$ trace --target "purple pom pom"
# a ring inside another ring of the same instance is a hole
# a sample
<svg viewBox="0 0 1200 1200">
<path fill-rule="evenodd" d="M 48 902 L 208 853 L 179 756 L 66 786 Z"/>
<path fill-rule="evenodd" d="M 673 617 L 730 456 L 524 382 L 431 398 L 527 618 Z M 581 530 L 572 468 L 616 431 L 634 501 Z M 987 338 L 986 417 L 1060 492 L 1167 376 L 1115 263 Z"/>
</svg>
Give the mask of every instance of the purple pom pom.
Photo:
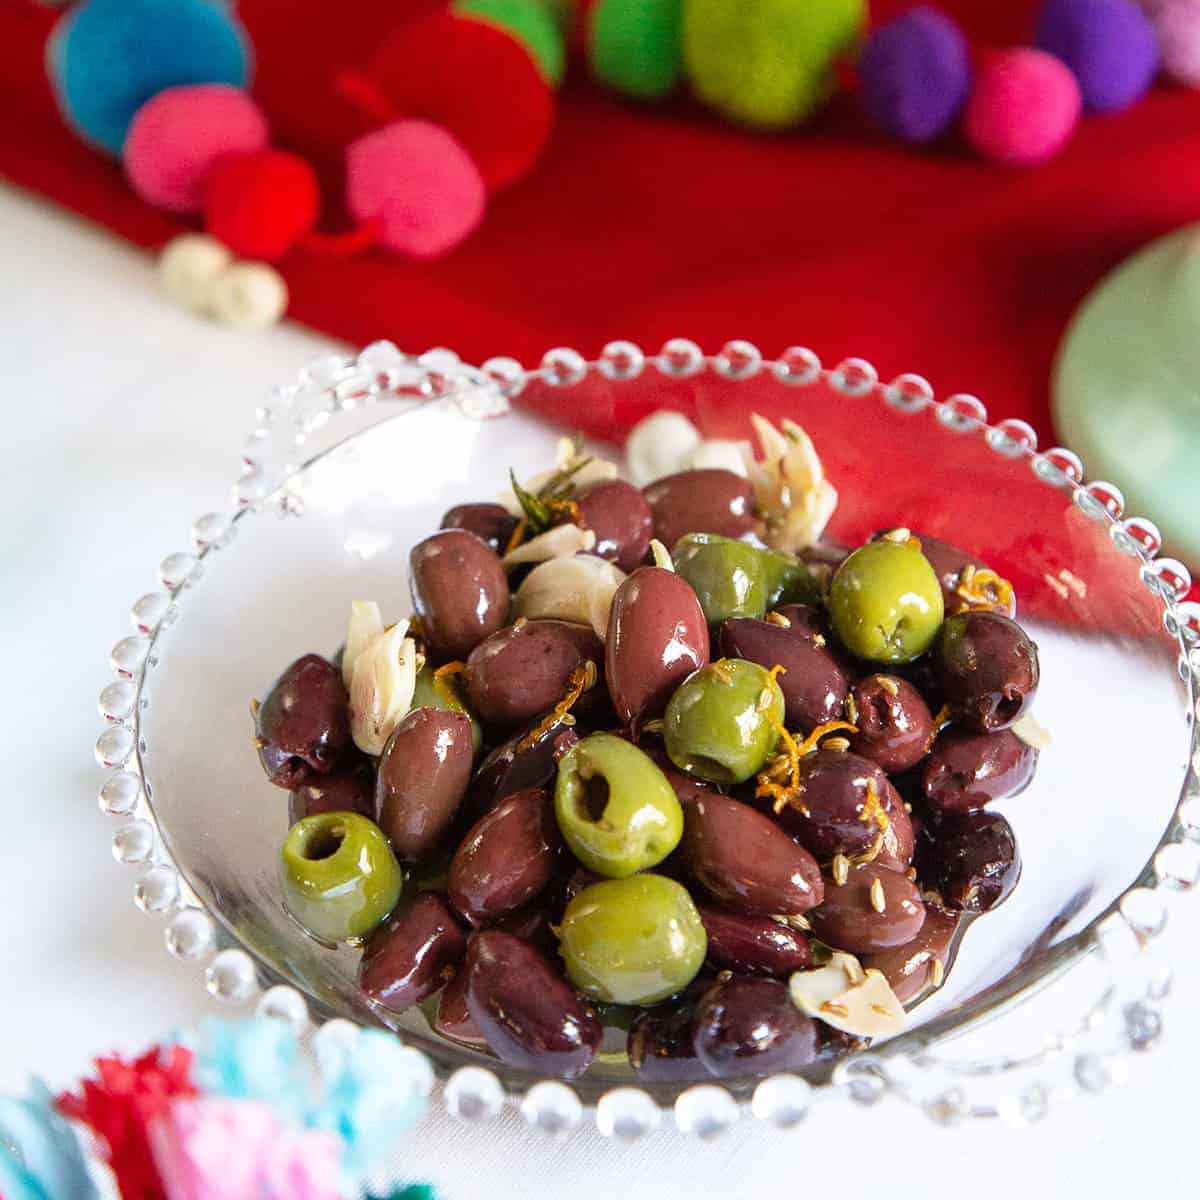
<svg viewBox="0 0 1200 1200">
<path fill-rule="evenodd" d="M 1140 98 L 1151 86 L 1159 65 L 1159 44 L 1151 21 L 1133 0 L 1046 0 L 1038 19 L 1035 40 L 1037 46 L 1061 59 L 1076 76 L 1086 110 L 1106 112 L 1125 108 Z"/>
<path fill-rule="evenodd" d="M 912 143 L 926 143 L 938 137 L 950 127 L 966 99 L 970 83 L 970 65 L 966 40 L 955 23 L 938 11 L 922 6 L 911 10 L 880 27 L 867 42 L 860 60 L 860 73 L 867 110 L 874 122 L 889 134 Z"/>
</svg>

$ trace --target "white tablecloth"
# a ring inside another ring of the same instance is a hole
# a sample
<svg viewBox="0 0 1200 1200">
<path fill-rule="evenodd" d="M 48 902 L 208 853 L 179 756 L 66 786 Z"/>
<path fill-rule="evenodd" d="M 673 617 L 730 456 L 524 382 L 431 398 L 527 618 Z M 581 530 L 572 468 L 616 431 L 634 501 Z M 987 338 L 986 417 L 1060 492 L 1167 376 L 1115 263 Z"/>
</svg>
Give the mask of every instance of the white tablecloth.
<svg viewBox="0 0 1200 1200">
<path fill-rule="evenodd" d="M 286 325 L 265 335 L 238 335 L 172 309 L 159 295 L 149 259 L 22 196 L 0 190 L 0 377 L 5 425 L 0 483 L 0 625 L 6 671 L 0 693 L 6 835 L 0 841 L 0 1088 L 16 1087 L 34 1070 L 63 1085 L 81 1072 L 90 1055 L 112 1048 L 130 1051 L 210 1010 L 197 972 L 166 957 L 160 922 L 137 913 L 131 902 L 132 875 L 108 854 L 113 826 L 94 803 L 98 777 L 89 749 L 99 729 L 94 699 L 107 680 L 107 649 L 128 630 L 129 604 L 155 585 L 154 566 L 169 551 L 187 548 L 187 530 L 196 515 L 223 506 L 252 410 L 272 383 L 287 379 L 328 341 Z M 910 1195 L 1022 1197 L 1067 1187 L 1073 1196 L 1156 1195 L 1184 1181 L 1196 1131 L 1192 1072 L 1200 1058 L 1200 1033 L 1189 1018 L 1200 996 L 1200 967 L 1180 961 L 1163 1046 L 1138 1061 L 1126 1089 L 1069 1105 L 1032 1129 L 1013 1131 L 994 1124 L 943 1131 L 894 1101 L 868 1112 L 832 1104 L 786 1135 L 747 1123 L 710 1146 L 687 1141 L 672 1131 L 636 1147 L 612 1146 L 589 1132 L 560 1145 L 525 1130 L 513 1112 L 486 1128 L 463 1127 L 442 1116 L 427 1118 L 401 1149 L 401 1159 L 451 1200 L 480 1196 L 669 1199 L 693 1195 L 763 1197 L 869 1195 L 879 1180 Z M 1195 935 L 1195 924 L 1174 942 L 1180 954 Z"/>
</svg>

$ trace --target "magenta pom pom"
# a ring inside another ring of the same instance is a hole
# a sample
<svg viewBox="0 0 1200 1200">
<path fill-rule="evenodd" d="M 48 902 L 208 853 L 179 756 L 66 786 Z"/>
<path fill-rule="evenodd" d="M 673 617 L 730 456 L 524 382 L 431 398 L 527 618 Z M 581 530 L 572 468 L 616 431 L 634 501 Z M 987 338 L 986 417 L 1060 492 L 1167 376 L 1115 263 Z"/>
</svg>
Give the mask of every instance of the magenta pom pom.
<svg viewBox="0 0 1200 1200">
<path fill-rule="evenodd" d="M 400 254 L 423 259 L 435 258 L 452 250 L 480 224 L 486 206 L 486 188 L 478 167 L 462 145 L 442 127 L 422 120 L 402 120 L 372 132 L 351 143 L 346 150 L 346 201 L 353 218 L 360 223 L 379 222 L 379 243 Z"/>
<path fill-rule="evenodd" d="M 981 156 L 1012 166 L 1034 165 L 1050 158 L 1066 144 L 1077 125 L 1082 106 L 1080 90 L 1072 72 L 1057 57 L 1036 49 L 1016 48 L 996 53 L 980 69 L 964 114 L 963 129 L 968 142 Z"/>
<path fill-rule="evenodd" d="M 1200 87 L 1200 0 L 1154 0 L 1153 4 L 1146 5 L 1151 21 L 1154 26 L 1159 40 L 1162 68 L 1166 76 L 1174 82 L 1190 87 Z"/>
<path fill-rule="evenodd" d="M 267 120 L 253 100 L 242 90 L 226 84 L 204 84 L 174 87 L 158 93 L 139 108 L 132 121 L 123 148 L 125 168 L 133 189 L 148 203 L 173 212 L 192 213 L 202 210 L 209 171 L 223 155 L 264 150 L 270 140 Z"/>
</svg>

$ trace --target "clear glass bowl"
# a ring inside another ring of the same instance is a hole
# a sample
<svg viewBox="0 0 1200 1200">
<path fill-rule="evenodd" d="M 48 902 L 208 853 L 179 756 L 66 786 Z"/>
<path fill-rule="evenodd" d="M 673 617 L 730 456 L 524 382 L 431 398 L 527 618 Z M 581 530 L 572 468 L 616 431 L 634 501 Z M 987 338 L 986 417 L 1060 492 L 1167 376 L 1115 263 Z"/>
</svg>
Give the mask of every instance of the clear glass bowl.
<svg viewBox="0 0 1200 1200">
<path fill-rule="evenodd" d="M 531 411 L 573 412 L 592 431 L 664 405 L 686 410 L 708 435 L 747 438 L 749 413 L 796 419 L 812 436 L 842 500 L 828 534 L 853 542 L 879 527 L 903 523 L 964 546 L 1014 581 L 1024 621 L 1041 648 L 1043 679 L 1035 714 L 1054 737 L 1029 792 L 1003 805 L 1023 851 L 1023 880 L 1005 906 L 969 927 L 944 986 L 912 1013 L 908 1031 L 813 1077 L 682 1087 L 638 1085 L 621 1053 L 604 1056 L 575 1084 L 545 1083 L 433 1034 L 420 1010 L 385 1020 L 432 1061 L 451 1109 L 464 1117 L 488 1117 L 512 1096 L 532 1123 L 560 1133 L 592 1106 L 601 1131 L 626 1137 L 648 1132 L 672 1106 L 680 1129 L 709 1136 L 749 1107 L 757 1117 L 789 1125 L 816 1099 L 842 1095 L 865 1105 L 892 1091 L 948 1122 L 967 1115 L 1039 1117 L 1060 1087 L 1099 1090 L 1116 1075 L 1123 1053 L 1156 1042 L 1166 977 L 1159 939 L 1172 893 L 1191 887 L 1200 872 L 1200 790 L 1191 749 L 1200 607 L 1183 601 L 1191 582 L 1183 566 L 1164 557 L 1152 522 L 1123 516 L 1119 490 L 1102 482 L 1084 486 L 1078 458 L 1061 448 L 1037 454 L 1033 431 L 1018 421 L 989 426 L 980 401 L 960 394 L 938 402 L 926 381 L 910 374 L 884 385 L 861 359 L 825 371 L 811 352 L 793 347 L 773 363 L 736 341 L 709 358 L 679 338 L 648 359 L 628 343 L 614 343 L 595 364 L 568 350 L 551 351 L 534 371 L 502 358 L 473 369 L 442 349 L 415 358 L 379 342 L 355 357 L 321 359 L 258 411 L 231 513 L 202 516 L 192 530 L 193 547 L 161 563 L 161 588 L 133 606 L 135 633 L 112 649 L 116 680 L 100 698 L 105 724 L 95 752 L 106 773 L 100 806 L 121 819 L 113 853 L 140 869 L 134 897 L 143 910 L 164 915 L 168 950 L 204 965 L 207 987 L 217 998 L 298 1020 L 381 1020 L 355 991 L 356 952 L 324 949 L 301 932 L 281 906 L 275 859 L 287 825 L 286 796 L 265 781 L 250 743 L 249 700 L 302 651 L 332 652 L 342 638 L 350 598 L 377 598 L 389 620 L 409 611 L 407 553 L 456 501 L 492 498 L 508 480 L 545 467 L 561 431 L 507 404 L 517 392 Z"/>
</svg>

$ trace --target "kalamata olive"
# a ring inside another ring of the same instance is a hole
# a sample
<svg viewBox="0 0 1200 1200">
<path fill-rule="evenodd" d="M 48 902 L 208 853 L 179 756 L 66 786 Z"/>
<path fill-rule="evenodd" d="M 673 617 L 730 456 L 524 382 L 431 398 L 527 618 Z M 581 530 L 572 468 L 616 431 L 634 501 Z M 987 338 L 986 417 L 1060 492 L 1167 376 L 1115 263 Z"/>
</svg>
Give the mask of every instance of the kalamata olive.
<svg viewBox="0 0 1200 1200">
<path fill-rule="evenodd" d="M 489 545 L 491 549 L 499 554 L 504 553 L 519 520 L 500 504 L 484 502 L 458 504 L 448 510 L 443 517 L 440 526 L 441 530 L 462 529 L 474 534 Z"/>
<path fill-rule="evenodd" d="M 582 488 L 575 497 L 579 510 L 581 527 L 594 531 L 596 543 L 591 553 L 615 563 L 622 571 L 631 572 L 645 560 L 653 533 L 653 519 L 649 505 L 640 491 L 627 481 L 617 479 L 599 482 Z"/>
<path fill-rule="evenodd" d="M 470 786 L 462 812 L 471 824 L 509 794 L 533 788 L 545 788 L 555 780 L 558 760 L 579 740 L 576 730 L 560 719 L 548 723 L 538 722 L 518 732 L 491 752 L 478 769 Z"/>
<path fill-rule="evenodd" d="M 842 717 L 844 704 L 849 687 L 849 680 L 828 646 L 804 630 L 785 627 L 768 621 L 742 618 L 724 620 L 719 629 L 720 652 L 723 656 L 750 660 L 768 668 L 779 665 L 785 670 L 777 679 L 787 705 L 785 720 L 789 728 L 807 730 Z"/>
<path fill-rule="evenodd" d="M 915 864 L 920 883 L 940 893 L 946 907 L 973 912 L 987 912 L 1002 903 L 1015 887 L 1020 875 L 1020 859 L 1016 840 L 1009 822 L 999 813 L 980 811 L 948 812 L 926 822 L 917 849 Z"/>
<path fill-rule="evenodd" d="M 904 870 L 912 860 L 913 844 L 911 821 L 897 792 L 877 763 L 852 753 L 833 750 L 819 750 L 800 759 L 799 788 L 775 814 L 777 822 L 820 861 L 829 861 L 835 855 L 858 856 L 870 852 L 882 830 L 883 838 L 875 861 L 880 865 Z"/>
<path fill-rule="evenodd" d="M 907 680 L 891 675 L 875 674 L 858 681 L 851 692 L 850 719 L 858 728 L 858 733 L 850 737 L 851 749 L 856 753 L 875 762 L 887 773 L 902 772 L 913 767 L 928 753 L 936 732 L 929 708 L 917 689 Z"/>
<path fill-rule="evenodd" d="M 904 874 L 870 863 L 849 868 L 844 882 L 840 884 L 832 877 L 826 877 L 824 903 L 810 913 L 808 918 L 817 937 L 830 946 L 856 954 L 869 954 L 908 944 L 920 933 L 925 917 L 925 907 L 919 890 Z"/>
<path fill-rule="evenodd" d="M 818 1037 L 815 1022 L 793 1005 L 786 985 L 778 980 L 736 975 L 716 981 L 699 1003 L 693 1023 L 696 1055 L 712 1075 L 726 1079 L 800 1069 L 811 1064 L 816 1057 Z"/>
<path fill-rule="evenodd" d="M 448 660 L 463 660 L 480 642 L 504 626 L 509 606 L 508 581 L 499 555 L 478 536 L 464 529 L 448 529 L 435 534 L 418 543 L 410 552 L 410 587 L 416 612 L 420 619 L 426 644 L 433 657 Z"/>
<path fill-rule="evenodd" d="M 420 708 L 409 713 L 392 732 L 380 758 L 376 782 L 375 821 L 389 839 L 400 862 L 416 862 L 436 846 L 449 829 L 470 781 L 473 758 L 471 722 L 465 715 L 442 709 Z"/>
<path fill-rule="evenodd" d="M 928 989 L 939 987 L 948 966 L 950 948 L 960 921 L 961 913 L 950 911 L 934 903 L 926 902 L 924 922 L 916 938 L 910 943 L 863 957 L 862 966 L 881 970 L 901 1004 L 909 1004 Z"/>
<path fill-rule="evenodd" d="M 643 490 L 653 516 L 655 537 L 670 548 L 687 533 L 705 533 L 738 538 L 756 530 L 754 491 L 748 480 L 733 472 L 720 469 L 699 469 L 677 473 L 654 482 Z"/>
<path fill-rule="evenodd" d="M 561 620 L 538 620 L 519 622 L 495 632 L 473 650 L 467 660 L 466 681 L 470 707 L 486 725 L 509 726 L 524 723 L 553 708 L 569 691 L 574 670 L 590 660 L 600 674 L 605 650 L 590 628 Z"/>
<path fill-rule="evenodd" d="M 1039 753 L 1009 729 L 987 735 L 949 727 L 939 736 L 924 767 L 923 786 L 925 799 L 935 811 L 981 809 L 992 801 L 1016 795 L 1025 789 L 1034 776 Z"/>
<path fill-rule="evenodd" d="M 815 1062 L 819 1064 L 834 1063 L 869 1046 L 869 1040 L 834 1028 L 818 1020 L 818 1047 Z"/>
<path fill-rule="evenodd" d="M 706 664 L 709 656 L 709 633 L 704 615 L 694 590 L 674 572 L 656 567 L 642 567 L 622 582 L 613 597 L 605 647 L 606 683 L 619 719 L 625 725 L 635 725 L 662 714 L 674 690 L 691 672 Z"/>
<path fill-rule="evenodd" d="M 529 790 L 509 796 L 481 818 L 468 833 L 451 860 L 448 884 L 449 899 L 455 910 L 472 925 L 485 924 L 528 903 L 550 883 L 563 849 L 550 795 L 540 790 Z"/>
<path fill-rule="evenodd" d="M 740 911 L 763 914 L 802 914 L 821 902 L 823 893 L 820 871 L 812 855 L 763 814 L 737 800 L 716 794 L 696 800 L 684 808 L 684 830 L 679 853 L 691 876 L 715 898 Z"/>
<path fill-rule="evenodd" d="M 306 816 L 330 812 L 353 812 L 368 817 L 374 816 L 375 771 L 369 759 L 364 757 L 350 767 L 340 767 L 335 773 L 315 778 L 292 791 L 289 806 L 289 827 Z"/>
<path fill-rule="evenodd" d="M 796 635 L 802 635 L 809 638 L 820 638 L 826 645 L 829 641 L 830 631 L 827 614 L 820 608 L 814 605 L 802 604 L 784 604 L 773 608 L 773 613 L 787 622 L 786 628 Z"/>
<path fill-rule="evenodd" d="M 1010 617 L 1014 616 L 1015 604 L 1012 587 L 990 570 L 982 560 L 951 544 L 918 532 L 922 552 L 933 567 L 943 591 L 945 612 L 950 615 L 975 607 L 990 607 Z"/>
<path fill-rule="evenodd" d="M 350 744 L 348 697 L 339 671 L 329 661 L 310 653 L 292 663 L 274 683 L 256 712 L 256 731 L 259 757 L 271 783 L 290 790 L 332 772 L 342 754 Z"/>
<path fill-rule="evenodd" d="M 592 1062 L 602 1039 L 602 1027 L 594 1012 L 533 946 L 501 930 L 474 933 L 469 942 L 465 967 L 467 1008 L 474 1022 L 497 1057 L 520 1068 L 570 1079 L 580 1075 Z"/>
<path fill-rule="evenodd" d="M 534 903 L 506 915 L 496 922 L 495 928 L 511 934 L 529 943 L 553 960 L 557 954 L 558 944 L 550 914 L 544 906 L 546 897 L 539 897 Z"/>
<path fill-rule="evenodd" d="M 812 964 L 811 950 L 805 935 L 773 918 L 702 906 L 697 906 L 708 937 L 708 962 L 718 969 L 728 969 L 738 973 L 786 978 L 792 971 L 808 969 Z"/>
<path fill-rule="evenodd" d="M 460 969 L 442 990 L 433 1022 L 434 1031 L 449 1039 L 477 1047 L 486 1047 L 486 1040 L 472 1018 L 467 1006 L 465 970 Z"/>
<path fill-rule="evenodd" d="M 684 772 L 675 767 L 665 749 L 660 745 L 643 745 L 642 747 L 653 761 L 657 764 L 674 790 L 682 806 L 703 797 L 718 794 L 714 786 Z"/>
<path fill-rule="evenodd" d="M 958 722 L 982 734 L 1008 728 L 1018 720 L 1031 704 L 1039 683 L 1039 664 L 1036 646 L 1016 622 L 997 612 L 973 611 L 947 618 L 935 646 L 941 685 L 952 714 Z"/>
<path fill-rule="evenodd" d="M 640 1011 L 634 1019 L 627 1037 L 627 1054 L 634 1073 L 644 1082 L 676 1083 L 689 1082 L 710 1078 L 708 1071 L 696 1056 L 694 1040 L 695 999 L 688 1003 L 674 1001 Z"/>
<path fill-rule="evenodd" d="M 366 943 L 358 972 L 358 986 L 363 993 L 390 1011 L 401 1012 L 431 996 L 452 978 L 466 951 L 466 935 L 448 908 L 444 896 L 434 891 L 425 891 L 375 931 Z"/>
</svg>

